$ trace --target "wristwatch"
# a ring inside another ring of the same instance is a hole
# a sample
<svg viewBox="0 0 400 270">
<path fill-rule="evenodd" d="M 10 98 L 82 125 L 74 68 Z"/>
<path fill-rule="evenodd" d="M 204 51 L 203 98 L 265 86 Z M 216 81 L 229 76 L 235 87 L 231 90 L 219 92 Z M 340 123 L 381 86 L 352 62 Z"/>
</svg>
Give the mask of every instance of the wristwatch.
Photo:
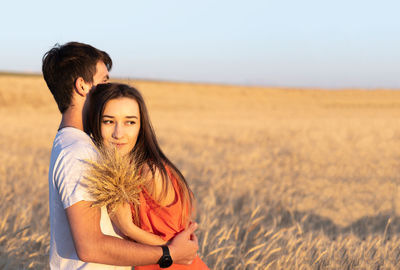
<svg viewBox="0 0 400 270">
<path fill-rule="evenodd" d="M 173 261 L 170 255 L 170 254 L 168 246 L 164 245 L 163 247 L 162 245 L 163 253 L 163 254 L 161 258 L 159 259 L 158 264 L 160 267 L 161 268 L 166 268 L 170 267 L 173 263 Z"/>
</svg>

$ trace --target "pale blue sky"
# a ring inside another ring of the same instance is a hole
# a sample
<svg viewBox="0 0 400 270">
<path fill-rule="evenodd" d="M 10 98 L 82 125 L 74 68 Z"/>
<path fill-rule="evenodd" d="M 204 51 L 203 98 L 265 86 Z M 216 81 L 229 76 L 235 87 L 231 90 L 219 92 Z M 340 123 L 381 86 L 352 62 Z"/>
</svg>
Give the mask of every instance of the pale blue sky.
<svg viewBox="0 0 400 270">
<path fill-rule="evenodd" d="M 252 85 L 337 88 L 400 88 L 400 2 L 393 0 L 368 1 L 352 0 L 260 1 L 249 0 L 155 1 L 151 0 L 133 1 L 10 1 L 2 3 L 0 20 L 1 30 L 0 71 L 40 72 L 42 55 L 55 44 L 76 41 L 88 43 L 108 52 L 114 61 L 114 66 L 110 76 L 136 78 Z"/>
</svg>

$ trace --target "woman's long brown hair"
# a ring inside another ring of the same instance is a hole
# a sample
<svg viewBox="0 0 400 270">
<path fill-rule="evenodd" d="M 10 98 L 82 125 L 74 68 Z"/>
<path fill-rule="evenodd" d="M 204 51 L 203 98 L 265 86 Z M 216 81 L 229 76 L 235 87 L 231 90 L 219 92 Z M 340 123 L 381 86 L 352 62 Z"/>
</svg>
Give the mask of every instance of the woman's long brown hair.
<svg viewBox="0 0 400 270">
<path fill-rule="evenodd" d="M 108 101 L 119 98 L 125 97 L 135 99 L 139 106 L 140 118 L 141 124 L 136 144 L 130 153 L 139 169 L 147 165 L 154 177 L 157 171 L 161 173 L 162 183 L 162 191 L 159 197 L 154 199 L 159 201 L 163 200 L 166 196 L 171 183 L 168 176 L 165 166 L 171 167 L 171 172 L 176 176 L 180 194 L 182 198 L 182 224 L 186 225 L 189 217 L 192 211 L 193 201 L 193 195 L 184 177 L 177 167 L 164 155 L 157 141 L 154 130 L 152 126 L 144 100 L 142 96 L 138 90 L 128 85 L 115 83 L 98 84 L 92 91 L 90 95 L 88 116 L 86 120 L 87 131 L 93 137 L 94 141 L 98 147 L 103 147 L 103 139 L 101 135 L 101 125 L 103 112 Z M 139 213 L 139 209 L 135 209 L 134 222 L 140 226 Z"/>
</svg>

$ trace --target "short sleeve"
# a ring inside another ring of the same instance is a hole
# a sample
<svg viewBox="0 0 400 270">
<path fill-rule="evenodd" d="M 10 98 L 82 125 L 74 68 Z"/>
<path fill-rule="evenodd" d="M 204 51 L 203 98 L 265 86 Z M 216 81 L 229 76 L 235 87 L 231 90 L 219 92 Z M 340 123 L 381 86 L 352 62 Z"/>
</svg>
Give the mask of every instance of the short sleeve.
<svg viewBox="0 0 400 270">
<path fill-rule="evenodd" d="M 66 149 L 65 150 L 60 158 L 58 163 L 55 168 L 55 183 L 59 192 L 64 209 L 67 208 L 80 201 L 93 201 L 93 199 L 88 192 L 83 182 L 84 177 L 87 169 L 86 161 L 96 158 L 96 153 L 92 146 L 79 145 L 75 147 Z"/>
</svg>

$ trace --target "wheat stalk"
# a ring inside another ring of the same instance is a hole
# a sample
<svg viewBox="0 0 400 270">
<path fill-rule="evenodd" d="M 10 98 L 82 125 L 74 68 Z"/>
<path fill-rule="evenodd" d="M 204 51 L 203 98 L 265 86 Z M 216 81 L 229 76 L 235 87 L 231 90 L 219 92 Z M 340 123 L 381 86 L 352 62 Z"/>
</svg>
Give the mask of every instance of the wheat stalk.
<svg viewBox="0 0 400 270">
<path fill-rule="evenodd" d="M 87 174 L 84 177 L 84 182 L 94 200 L 92 207 L 98 207 L 107 206 L 112 213 L 118 205 L 125 202 L 135 205 L 139 205 L 139 194 L 145 181 L 144 177 L 141 177 L 138 169 L 133 159 L 130 155 L 123 156 L 113 149 L 100 149 L 98 159 L 94 161 L 88 160 L 84 160 L 88 166 Z"/>
</svg>

